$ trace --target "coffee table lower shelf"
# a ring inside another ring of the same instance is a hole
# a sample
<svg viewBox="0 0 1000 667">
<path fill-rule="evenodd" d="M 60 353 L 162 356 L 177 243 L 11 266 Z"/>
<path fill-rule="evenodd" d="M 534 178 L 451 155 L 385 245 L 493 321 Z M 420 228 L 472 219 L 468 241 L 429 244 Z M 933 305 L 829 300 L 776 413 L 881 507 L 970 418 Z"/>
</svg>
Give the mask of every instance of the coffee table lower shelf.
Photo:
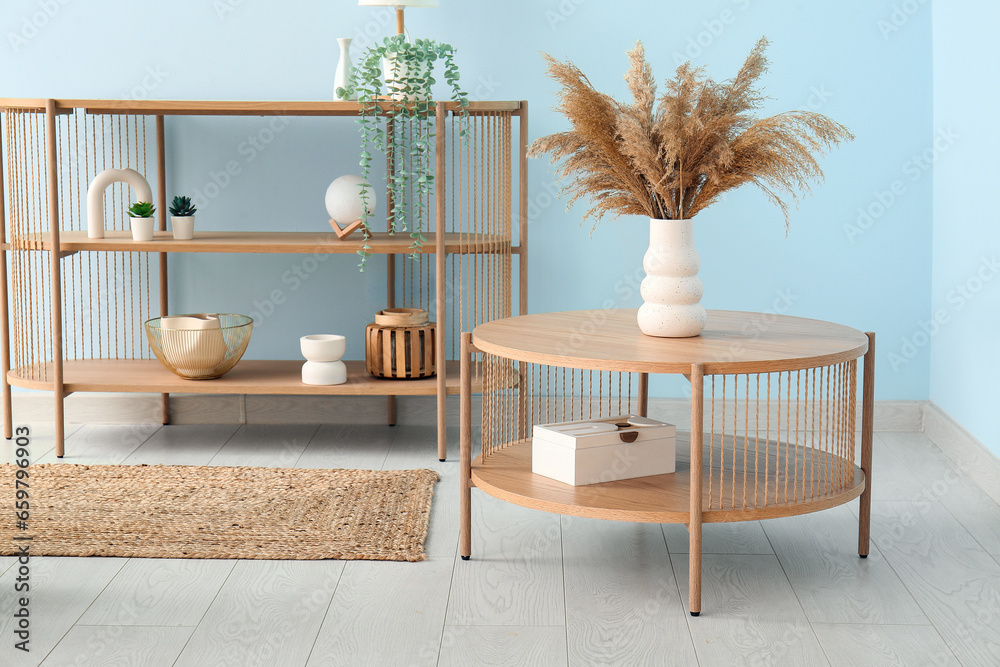
<svg viewBox="0 0 1000 667">
<path fill-rule="evenodd" d="M 690 520 L 690 435 L 678 432 L 676 469 L 675 473 L 574 487 L 531 472 L 531 440 L 514 443 L 495 452 L 484 461 L 478 456 L 472 463 L 471 477 L 476 488 L 503 501 L 552 513 L 620 521 L 687 524 Z M 790 447 L 771 441 L 766 447 L 760 442 L 757 450 L 759 475 L 755 475 L 752 449 L 746 466 L 738 450 L 736 463 L 726 460 L 725 478 L 720 485 L 721 468 L 704 466 L 702 485 L 702 523 L 714 523 L 770 519 L 814 512 L 840 505 L 860 496 L 865 488 L 865 473 L 852 462 L 838 456 L 801 446 Z M 791 466 L 798 466 L 799 475 L 764 475 L 766 456 L 772 463 L 777 455 L 788 458 Z M 712 456 L 706 444 L 702 461 L 719 460 L 719 452 Z M 710 442 L 707 433 L 702 442 Z"/>
</svg>

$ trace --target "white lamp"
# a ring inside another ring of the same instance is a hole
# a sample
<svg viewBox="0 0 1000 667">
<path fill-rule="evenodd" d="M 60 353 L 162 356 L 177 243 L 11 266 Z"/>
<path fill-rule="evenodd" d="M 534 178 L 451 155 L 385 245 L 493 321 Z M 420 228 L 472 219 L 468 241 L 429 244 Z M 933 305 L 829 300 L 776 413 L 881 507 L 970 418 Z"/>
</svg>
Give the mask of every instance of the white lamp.
<svg viewBox="0 0 1000 667">
<path fill-rule="evenodd" d="M 404 34 L 404 9 L 407 7 L 439 7 L 439 0 L 358 0 L 359 6 L 392 6 L 396 8 L 397 28 L 397 34 Z"/>
</svg>

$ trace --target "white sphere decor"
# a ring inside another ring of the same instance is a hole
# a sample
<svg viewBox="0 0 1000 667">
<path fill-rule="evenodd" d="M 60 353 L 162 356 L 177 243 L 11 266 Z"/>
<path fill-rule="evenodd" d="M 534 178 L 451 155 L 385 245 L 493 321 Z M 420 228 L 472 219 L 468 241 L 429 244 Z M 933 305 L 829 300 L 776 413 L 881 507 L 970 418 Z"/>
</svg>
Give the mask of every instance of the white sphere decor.
<svg viewBox="0 0 1000 667">
<path fill-rule="evenodd" d="M 332 219 L 340 223 L 349 223 L 361 219 L 365 211 L 365 207 L 361 195 L 361 185 L 363 181 L 359 175 L 345 175 L 334 180 L 327 189 L 325 200 L 326 209 Z M 374 188 L 368 188 L 368 214 L 374 212 L 376 205 L 376 200 Z"/>
</svg>

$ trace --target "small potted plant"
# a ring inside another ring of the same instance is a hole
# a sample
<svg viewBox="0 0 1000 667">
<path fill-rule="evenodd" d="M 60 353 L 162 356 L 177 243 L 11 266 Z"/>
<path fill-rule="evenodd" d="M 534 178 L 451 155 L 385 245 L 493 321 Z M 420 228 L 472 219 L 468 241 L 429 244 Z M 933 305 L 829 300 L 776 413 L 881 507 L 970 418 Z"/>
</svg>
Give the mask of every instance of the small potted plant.
<svg viewBox="0 0 1000 667">
<path fill-rule="evenodd" d="M 171 215 L 171 225 L 173 233 L 173 238 L 177 240 L 189 240 L 193 238 L 193 230 L 195 219 L 196 208 L 189 197 L 185 196 L 175 196 L 169 208 Z"/>
<path fill-rule="evenodd" d="M 408 42 L 403 35 L 395 35 L 368 49 L 355 67 L 347 87 L 337 88 L 337 95 L 342 99 L 357 99 L 361 107 L 359 121 L 362 147 L 360 162 L 362 182 L 361 187 L 365 213 L 362 217 L 363 245 L 359 252 L 363 271 L 370 250 L 369 239 L 371 235 L 370 176 L 374 152 L 384 153 L 393 167 L 387 178 L 395 209 L 389 213 L 389 233 L 408 231 L 412 239 L 411 248 L 415 254 L 422 247 L 434 182 L 433 142 L 434 132 L 430 119 L 433 113 L 432 88 L 436 81 L 432 75 L 435 63 L 440 60 L 444 67 L 444 79 L 450 89 L 450 100 L 459 103 L 461 122 L 465 121 L 468 97 L 459 84 L 459 72 L 454 60 L 455 49 L 450 45 L 426 39 Z M 389 124 L 400 127 L 399 131 L 387 132 Z M 460 132 L 464 137 L 464 125 Z"/>
<path fill-rule="evenodd" d="M 150 241 L 153 239 L 154 219 L 155 208 L 153 204 L 149 202 L 138 202 L 133 204 L 127 209 L 130 219 L 130 223 L 132 235 L 134 241 Z"/>
</svg>

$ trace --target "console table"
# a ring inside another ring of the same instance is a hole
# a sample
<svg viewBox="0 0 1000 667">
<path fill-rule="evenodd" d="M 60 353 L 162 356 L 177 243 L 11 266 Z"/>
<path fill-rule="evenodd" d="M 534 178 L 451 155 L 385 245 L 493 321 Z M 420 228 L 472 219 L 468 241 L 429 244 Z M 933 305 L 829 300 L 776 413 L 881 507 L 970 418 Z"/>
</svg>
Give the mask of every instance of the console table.
<svg viewBox="0 0 1000 667">
<path fill-rule="evenodd" d="M 507 502 L 559 514 L 626 521 L 685 524 L 690 533 L 690 613 L 696 617 L 701 611 L 701 540 L 703 523 L 757 520 L 802 514 L 833 507 L 861 496 L 858 553 L 865 558 L 869 551 L 874 372 L 874 334 L 819 320 L 747 312 L 709 311 L 705 332 L 695 338 L 673 339 L 647 337 L 638 330 L 635 310 L 595 310 L 518 316 L 489 322 L 463 334 L 461 358 L 461 556 L 471 557 L 471 491 L 473 487 Z M 691 382 L 690 433 L 678 433 L 675 473 L 575 487 L 531 473 L 531 429 L 534 424 L 647 413 L 649 373 L 682 374 Z M 482 452 L 472 459 L 472 378 L 482 378 Z M 855 465 L 858 359 L 864 357 L 860 467 Z"/>
</svg>

